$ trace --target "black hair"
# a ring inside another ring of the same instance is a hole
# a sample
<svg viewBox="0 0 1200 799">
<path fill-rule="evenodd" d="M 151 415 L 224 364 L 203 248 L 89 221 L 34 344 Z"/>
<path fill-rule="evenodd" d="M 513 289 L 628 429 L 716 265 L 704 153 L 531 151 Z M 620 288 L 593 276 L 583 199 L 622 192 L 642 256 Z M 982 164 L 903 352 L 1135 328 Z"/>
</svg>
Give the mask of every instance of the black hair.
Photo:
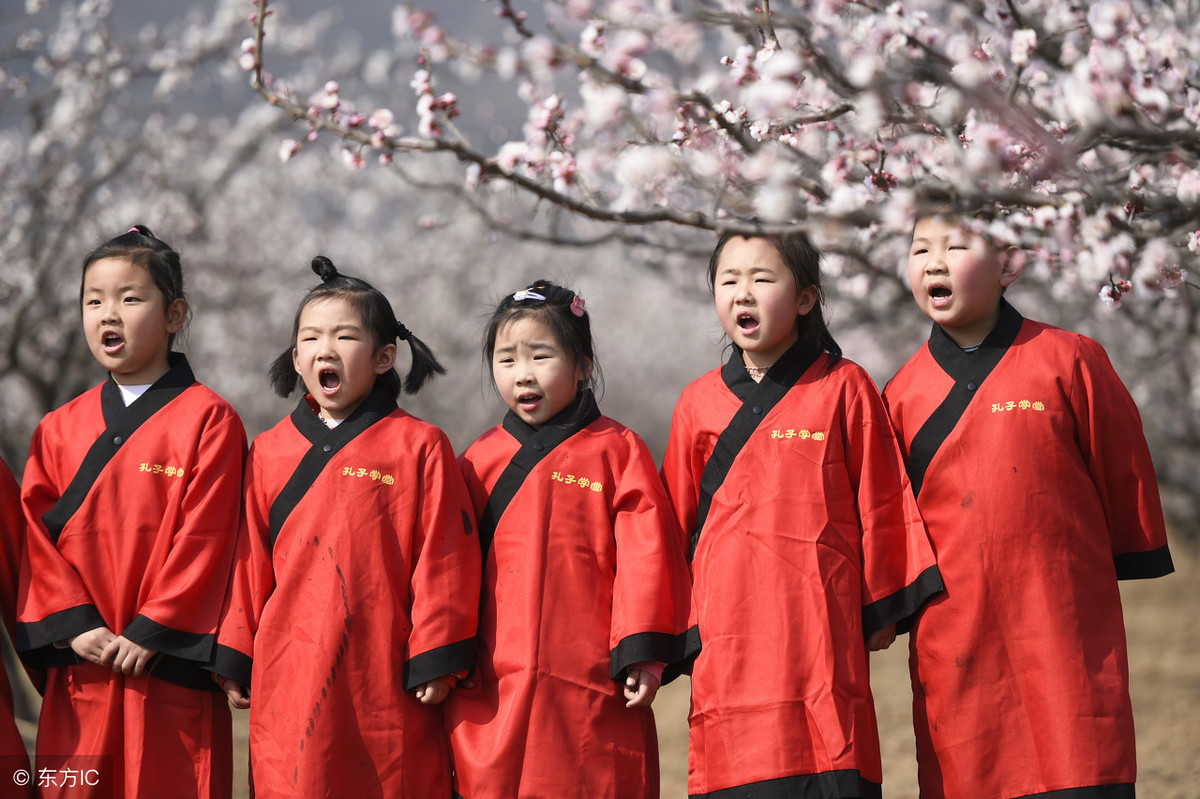
<svg viewBox="0 0 1200 799">
<path fill-rule="evenodd" d="M 499 329 L 510 323 L 525 318 L 536 318 L 544 322 L 573 363 L 586 374 L 577 390 L 595 389 L 602 384 L 599 365 L 595 355 L 589 316 L 584 307 L 583 298 L 575 292 L 546 279 L 541 279 L 530 284 L 523 290 L 507 295 L 498 302 L 486 325 L 482 353 L 485 366 L 490 371 Z"/>
<path fill-rule="evenodd" d="M 791 233 L 781 236 L 760 236 L 774 248 L 793 276 L 798 292 L 810 287 L 816 290 L 816 300 L 811 311 L 807 314 L 797 316 L 796 326 L 799 339 L 816 341 L 822 350 L 830 354 L 834 363 L 842 356 L 842 350 L 829 331 L 824 315 L 825 296 L 821 283 L 820 264 L 821 252 L 804 233 Z M 729 240 L 743 236 L 739 234 L 728 233 L 720 236 L 709 261 L 707 274 L 710 292 L 715 294 L 716 274 L 722 252 Z"/>
<path fill-rule="evenodd" d="M 397 320 L 390 303 L 380 291 L 364 280 L 340 274 L 330 259 L 319 254 L 310 262 L 313 270 L 323 281 L 308 291 L 297 308 L 292 335 L 292 344 L 272 362 L 268 374 L 269 382 L 278 395 L 286 397 L 292 394 L 301 382 L 294 366 L 293 357 L 302 311 L 312 302 L 325 299 L 344 299 L 356 311 L 379 348 L 398 339 L 408 342 L 412 357 L 411 367 L 402 384 L 398 372 L 393 368 L 376 377 L 375 388 L 385 390 L 394 398 L 398 397 L 402 387 L 405 393 L 414 394 L 435 374 L 445 374 L 445 370 L 428 347 Z"/>
<path fill-rule="evenodd" d="M 111 239 L 88 253 L 83 262 L 80 289 L 80 304 L 83 299 L 84 283 L 88 269 L 98 261 L 106 259 L 125 259 L 148 273 L 163 296 L 165 309 L 177 300 L 186 300 L 180 257 L 174 249 L 156 237 L 145 225 L 137 224 L 125 233 Z M 176 334 L 169 334 L 168 347 L 173 344 Z M 189 306 L 184 322 L 191 314 Z"/>
</svg>

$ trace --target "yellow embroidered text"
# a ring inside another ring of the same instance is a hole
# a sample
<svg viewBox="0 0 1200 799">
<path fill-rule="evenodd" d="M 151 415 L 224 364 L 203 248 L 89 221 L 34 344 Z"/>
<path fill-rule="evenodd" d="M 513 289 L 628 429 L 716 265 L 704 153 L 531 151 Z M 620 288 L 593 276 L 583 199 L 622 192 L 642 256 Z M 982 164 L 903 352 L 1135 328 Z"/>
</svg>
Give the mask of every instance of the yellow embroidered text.
<svg viewBox="0 0 1200 799">
<path fill-rule="evenodd" d="M 567 485 L 575 485 L 583 489 L 590 489 L 591 491 L 599 493 L 603 490 L 603 485 L 600 481 L 592 480 L 586 477 L 578 476 L 571 474 L 564 474 L 559 471 L 552 471 L 551 480 L 561 482 Z"/>
<path fill-rule="evenodd" d="M 152 464 L 144 462 L 139 465 L 139 472 L 164 475 L 168 477 L 182 477 L 184 474 L 184 468 L 171 465 L 165 466 L 161 464 Z"/>
<path fill-rule="evenodd" d="M 826 438 L 826 433 L 822 431 L 811 431 L 807 429 L 775 429 L 771 431 L 771 439 L 790 439 L 797 438 L 803 440 L 824 441 Z"/>
<path fill-rule="evenodd" d="M 345 466 L 342 471 L 342 476 L 367 479 L 379 482 L 389 486 L 394 484 L 395 480 L 393 475 L 382 473 L 378 470 L 359 467 Z"/>
<path fill-rule="evenodd" d="M 1018 410 L 1026 411 L 1031 410 L 1040 412 L 1046 409 L 1044 403 L 1040 401 L 1032 401 L 1025 399 L 1017 401 L 1010 401 L 991 404 L 991 411 L 994 413 Z"/>
</svg>

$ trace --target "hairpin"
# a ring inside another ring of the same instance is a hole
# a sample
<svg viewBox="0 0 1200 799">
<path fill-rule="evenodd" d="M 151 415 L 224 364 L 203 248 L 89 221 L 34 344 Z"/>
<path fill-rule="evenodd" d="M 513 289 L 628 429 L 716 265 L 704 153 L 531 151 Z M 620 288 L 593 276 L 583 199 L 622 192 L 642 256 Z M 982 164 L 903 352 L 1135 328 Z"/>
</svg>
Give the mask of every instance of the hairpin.
<svg viewBox="0 0 1200 799">
<path fill-rule="evenodd" d="M 571 303 L 570 308 L 571 312 L 577 317 L 583 317 L 585 310 L 585 299 L 580 295 L 576 293 Z"/>
<path fill-rule="evenodd" d="M 545 296 L 531 290 L 524 289 L 518 291 L 513 294 L 513 299 L 517 301 L 532 300 L 543 301 L 547 300 Z"/>
</svg>

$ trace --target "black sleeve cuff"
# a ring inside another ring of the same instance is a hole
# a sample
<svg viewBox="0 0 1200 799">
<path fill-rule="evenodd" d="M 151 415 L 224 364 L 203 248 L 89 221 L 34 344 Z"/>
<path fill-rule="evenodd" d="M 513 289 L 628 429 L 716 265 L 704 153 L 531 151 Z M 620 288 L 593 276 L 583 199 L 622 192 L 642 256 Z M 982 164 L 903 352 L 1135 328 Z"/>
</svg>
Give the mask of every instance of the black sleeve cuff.
<svg viewBox="0 0 1200 799">
<path fill-rule="evenodd" d="M 682 637 L 682 651 L 679 658 L 672 662 L 668 663 L 664 670 L 662 684 L 664 685 L 684 674 L 690 674 L 693 662 L 699 654 L 702 648 L 701 639 L 698 626 L 692 626 Z"/>
<path fill-rule="evenodd" d="M 52 647 L 54 643 L 107 625 L 93 604 L 79 606 L 56 612 L 37 622 L 19 623 L 16 628 L 15 648 L 20 653 L 28 652 L 46 647 Z"/>
<path fill-rule="evenodd" d="M 121 634 L 126 638 L 156 652 L 167 654 L 179 659 L 208 663 L 212 657 L 215 638 L 213 634 L 201 634 L 184 632 L 167 627 L 139 614 L 133 620 Z"/>
<path fill-rule="evenodd" d="M 908 586 L 863 608 L 863 630 L 864 638 L 894 623 L 899 635 L 910 631 L 920 610 L 929 599 L 945 590 L 945 586 L 937 566 L 931 566 L 924 571 Z"/>
<path fill-rule="evenodd" d="M 1145 579 L 1160 577 L 1174 572 L 1173 562 L 1167 544 L 1157 549 L 1145 552 L 1119 553 L 1114 558 L 1118 580 Z"/>
<path fill-rule="evenodd" d="M 413 690 L 432 680 L 457 673 L 471 670 L 475 667 L 476 657 L 476 638 L 471 638 L 434 649 L 414 657 L 405 664 L 404 673 L 404 685 L 407 690 Z"/>
<path fill-rule="evenodd" d="M 218 644 L 215 648 L 213 659 L 205 668 L 209 671 L 224 678 L 231 679 L 243 686 L 248 696 L 252 672 L 252 658 L 233 648 Z"/>
<path fill-rule="evenodd" d="M 647 632 L 631 635 L 622 639 L 610 653 L 610 678 L 616 680 L 629 667 L 639 663 L 652 662 L 660 662 L 664 664 L 671 664 L 682 659 L 685 647 L 685 634 L 675 635 L 664 633 Z"/>
</svg>

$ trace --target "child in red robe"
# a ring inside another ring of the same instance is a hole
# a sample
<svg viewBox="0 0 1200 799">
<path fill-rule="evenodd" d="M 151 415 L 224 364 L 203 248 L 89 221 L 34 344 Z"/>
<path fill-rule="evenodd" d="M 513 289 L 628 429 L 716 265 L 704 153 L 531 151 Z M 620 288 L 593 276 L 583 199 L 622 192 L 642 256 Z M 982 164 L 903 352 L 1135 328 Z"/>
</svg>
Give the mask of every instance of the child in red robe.
<svg viewBox="0 0 1200 799">
<path fill-rule="evenodd" d="M 843 358 L 822 317 L 818 250 L 802 235 L 782 238 L 723 236 L 708 265 L 717 314 L 734 347 L 730 361 L 687 386 L 675 409 L 662 471 L 679 519 L 692 541 L 694 586 L 689 656 L 693 657 L 688 790 L 693 797 L 811 797 L 821 799 L 880 796 L 881 758 L 868 670 L 868 651 L 887 647 L 943 584 L 905 476 L 897 445 L 877 390 L 863 369 Z"/>
<path fill-rule="evenodd" d="M 0 460 L 0 619 L 10 640 L 15 636 L 16 605 L 21 559 L 24 546 L 24 525 L 18 486 L 7 464 Z M 4 669 L 0 667 L 0 780 L 14 780 L 6 788 L 17 799 L 34 796 L 34 780 L 23 786 L 13 778 L 20 769 L 29 774 L 30 763 L 24 742 L 15 722 L 13 697 L 11 687 Z"/>
<path fill-rule="evenodd" d="M 243 426 L 230 405 L 195 380 L 185 358 L 169 349 L 189 315 L 178 254 L 140 225 L 94 250 L 84 261 L 81 294 L 84 334 L 93 355 L 109 372 L 108 380 L 47 415 L 35 431 L 21 489 L 28 534 L 18 604 L 17 650 L 31 667 L 47 671 L 35 753 L 41 796 L 161 797 L 166 796 L 230 797 L 232 789 L 232 734 L 228 705 L 205 669 L 213 654 L 217 625 L 235 551 L 245 445 Z"/>
<path fill-rule="evenodd" d="M 917 305 L 934 323 L 929 339 L 886 386 L 884 395 L 949 590 L 946 599 L 928 608 L 909 638 L 921 796 L 930 799 L 995 799 L 1048 795 L 1087 799 L 1132 799 L 1136 774 L 1135 743 L 1118 579 L 1159 577 L 1172 571 L 1156 480 L 1137 410 L 1100 345 L 1088 338 L 1023 318 L 1002 296 L 1023 268 L 1017 255 L 996 250 L 951 209 L 933 209 L 916 220 L 908 273 Z"/>
<path fill-rule="evenodd" d="M 502 300 L 489 321 L 483 353 L 508 412 L 502 424 L 482 435 L 460 458 L 478 520 L 485 562 L 480 624 L 480 654 L 474 687 L 457 691 L 447 706 L 457 774 L 457 795 L 466 799 L 508 799 L 529 796 L 575 799 L 658 797 L 659 785 L 657 742 L 652 708 L 665 665 L 681 656 L 688 606 L 688 576 L 681 540 L 651 455 L 639 436 L 599 412 L 591 387 L 597 369 L 588 314 L 578 293 L 543 280 Z"/>
<path fill-rule="evenodd" d="M 397 321 L 388 299 L 364 280 L 339 275 L 331 261 L 319 255 L 311 264 L 323 281 L 302 299 L 294 321 L 293 343 L 271 366 L 272 385 L 281 396 L 289 396 L 301 382 L 307 391 L 292 414 L 254 440 L 247 468 L 242 552 L 224 619 L 215 667 L 234 705 L 250 708 L 251 773 L 255 797 L 448 797 L 452 786 L 449 744 L 439 704 L 474 664 L 479 584 L 479 549 L 467 494 L 446 434 L 398 408 L 397 338 L 408 342 L 413 362 L 402 388 L 411 395 L 442 368 L 428 348 Z"/>
</svg>

